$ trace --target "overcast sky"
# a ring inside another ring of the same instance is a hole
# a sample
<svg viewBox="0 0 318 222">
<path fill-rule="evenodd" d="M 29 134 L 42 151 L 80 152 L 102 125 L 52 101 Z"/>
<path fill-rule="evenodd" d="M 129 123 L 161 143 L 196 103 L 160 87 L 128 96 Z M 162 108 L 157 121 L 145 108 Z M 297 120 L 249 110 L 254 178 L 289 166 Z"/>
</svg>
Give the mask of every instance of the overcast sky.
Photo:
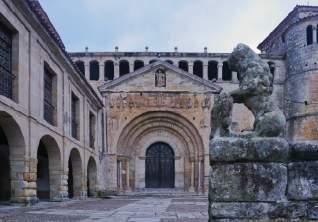
<svg viewBox="0 0 318 222">
<path fill-rule="evenodd" d="M 248 44 L 255 49 L 258 44 L 262 41 L 297 4 L 318 6 L 318 0 L 40 0 L 40 1 L 63 40 L 68 51 L 83 51 L 87 45 L 90 51 L 113 51 L 115 46 L 119 46 L 119 51 L 143 51 L 146 45 L 153 51 L 173 51 L 174 46 L 178 46 L 179 51 L 190 52 L 201 52 L 207 45 L 209 52 L 230 52 L 239 41 Z"/>
</svg>

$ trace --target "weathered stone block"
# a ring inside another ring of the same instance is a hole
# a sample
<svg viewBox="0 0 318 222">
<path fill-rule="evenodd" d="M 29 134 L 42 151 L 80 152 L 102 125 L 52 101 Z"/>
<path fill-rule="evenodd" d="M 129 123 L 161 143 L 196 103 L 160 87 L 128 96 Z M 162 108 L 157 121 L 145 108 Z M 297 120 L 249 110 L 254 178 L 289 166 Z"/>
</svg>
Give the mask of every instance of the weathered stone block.
<svg viewBox="0 0 318 222">
<path fill-rule="evenodd" d="M 296 143 L 291 143 L 290 146 L 290 160 L 298 161 L 299 160 L 318 160 L 318 144 L 315 142 L 298 142 Z"/>
<path fill-rule="evenodd" d="M 235 219 L 262 219 L 266 218 L 270 219 L 279 218 L 287 218 L 291 219 L 300 218 L 305 218 L 307 215 L 307 204 L 303 202 L 282 202 L 278 203 L 272 202 L 273 203 L 265 202 L 261 203 L 241 202 L 221 202 L 217 203 L 213 203 L 210 205 L 209 212 L 211 217 L 216 219 L 220 218 Z"/>
<path fill-rule="evenodd" d="M 210 161 L 212 165 L 215 162 L 233 162 L 250 161 L 273 162 L 280 162 L 288 160 L 289 150 L 289 146 L 286 140 L 281 138 L 252 138 L 248 139 L 244 138 L 224 138 L 216 138 L 210 141 Z"/>
<path fill-rule="evenodd" d="M 233 164 L 226 164 L 212 165 L 210 175 L 210 185 L 209 195 L 210 201 L 281 201 L 286 199 L 285 194 L 287 183 L 287 166 L 280 163 L 235 163 Z"/>
<path fill-rule="evenodd" d="M 313 161 L 309 162 L 295 162 L 288 165 L 289 172 L 288 173 L 288 182 L 289 180 L 288 189 L 288 198 L 295 200 L 318 200 L 318 161 Z"/>
<path fill-rule="evenodd" d="M 318 220 L 318 203 L 316 202 L 312 202 L 310 203 L 309 204 L 308 211 L 308 215 L 309 219 L 313 219 Z"/>
</svg>

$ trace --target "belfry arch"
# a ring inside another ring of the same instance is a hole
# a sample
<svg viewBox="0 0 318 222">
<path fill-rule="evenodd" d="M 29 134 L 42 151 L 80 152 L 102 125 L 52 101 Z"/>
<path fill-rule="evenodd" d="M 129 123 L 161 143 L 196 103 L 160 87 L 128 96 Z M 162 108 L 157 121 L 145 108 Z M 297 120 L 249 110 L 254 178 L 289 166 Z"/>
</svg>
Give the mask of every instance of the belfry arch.
<svg viewBox="0 0 318 222">
<path fill-rule="evenodd" d="M 130 121 L 123 129 L 119 137 L 117 145 L 117 182 L 119 190 L 141 190 L 146 188 L 146 153 L 150 146 L 157 143 L 163 143 L 170 147 L 174 153 L 175 175 L 175 180 L 174 185 L 175 189 L 182 191 L 193 191 L 200 192 L 204 190 L 204 148 L 202 140 L 198 130 L 189 120 L 177 113 L 164 111 L 154 111 L 145 113 Z"/>
</svg>

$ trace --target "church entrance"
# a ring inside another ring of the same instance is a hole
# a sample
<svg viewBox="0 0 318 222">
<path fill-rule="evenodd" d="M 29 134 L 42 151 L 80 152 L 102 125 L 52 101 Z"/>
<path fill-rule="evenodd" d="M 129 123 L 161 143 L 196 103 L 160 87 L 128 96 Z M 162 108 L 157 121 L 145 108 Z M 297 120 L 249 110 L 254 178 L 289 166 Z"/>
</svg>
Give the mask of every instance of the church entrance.
<svg viewBox="0 0 318 222">
<path fill-rule="evenodd" d="M 175 157 L 174 153 L 172 149 L 168 144 L 162 142 L 158 142 L 153 144 L 147 149 L 146 154 L 146 188 L 175 188 Z"/>
</svg>

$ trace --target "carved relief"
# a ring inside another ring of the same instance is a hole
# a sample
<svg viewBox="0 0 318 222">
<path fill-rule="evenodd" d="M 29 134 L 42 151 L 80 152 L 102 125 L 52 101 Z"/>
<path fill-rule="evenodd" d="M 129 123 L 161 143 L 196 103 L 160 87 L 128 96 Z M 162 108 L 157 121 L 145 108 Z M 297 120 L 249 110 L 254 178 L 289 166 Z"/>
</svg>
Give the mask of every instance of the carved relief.
<svg viewBox="0 0 318 222">
<path fill-rule="evenodd" d="M 164 70 L 160 68 L 155 72 L 155 86 L 158 87 L 166 87 L 166 74 L 165 70 Z"/>
<path fill-rule="evenodd" d="M 135 93 L 131 93 L 127 94 L 122 94 L 114 96 L 109 100 L 109 107 L 112 109 L 129 109 L 145 107 L 154 108 L 161 108 L 163 107 L 177 109 L 189 109 L 193 108 L 196 109 L 200 108 L 204 109 L 208 109 L 212 106 L 210 97 L 207 94 L 204 98 L 193 95 L 183 95 L 164 93 L 149 93 L 145 94 Z"/>
</svg>

